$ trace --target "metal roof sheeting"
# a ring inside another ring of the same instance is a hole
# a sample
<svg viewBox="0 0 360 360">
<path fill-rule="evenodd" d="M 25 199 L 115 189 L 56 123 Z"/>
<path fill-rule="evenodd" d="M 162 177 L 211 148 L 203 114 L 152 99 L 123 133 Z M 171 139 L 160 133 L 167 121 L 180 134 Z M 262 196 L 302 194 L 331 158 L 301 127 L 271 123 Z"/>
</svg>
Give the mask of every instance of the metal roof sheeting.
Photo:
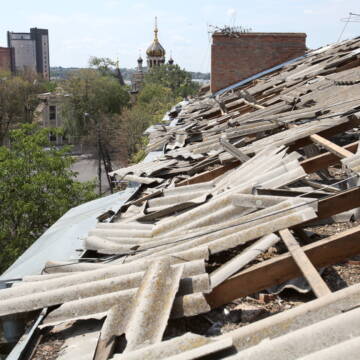
<svg viewBox="0 0 360 360">
<path fill-rule="evenodd" d="M 64 215 L 54 224 L 29 248 L 19 257 L 15 263 L 11 266 L 0 276 L 0 280 L 19 278 L 26 275 L 35 274 L 40 274 L 49 259 L 61 261 L 73 258 L 78 258 L 80 254 L 78 250 L 82 248 L 82 238 L 86 236 L 91 229 L 95 227 L 98 216 L 110 210 L 117 212 L 124 203 L 136 192 L 138 188 L 128 188 L 122 192 L 88 202 L 70 210 Z"/>
</svg>

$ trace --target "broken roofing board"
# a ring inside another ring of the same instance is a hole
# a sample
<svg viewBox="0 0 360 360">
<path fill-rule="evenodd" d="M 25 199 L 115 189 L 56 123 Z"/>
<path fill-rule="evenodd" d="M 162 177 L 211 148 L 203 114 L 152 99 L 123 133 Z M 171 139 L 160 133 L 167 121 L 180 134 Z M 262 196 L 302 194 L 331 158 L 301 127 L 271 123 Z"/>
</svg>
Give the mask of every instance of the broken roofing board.
<svg viewBox="0 0 360 360">
<path fill-rule="evenodd" d="M 131 308 L 131 314 L 127 323 L 125 331 L 127 342 L 125 353 L 138 349 L 147 345 L 161 342 L 170 314 L 183 270 L 183 265 L 176 267 L 171 267 L 169 261 L 165 260 L 156 261 L 149 267 L 144 276 L 137 292 Z M 124 316 L 122 312 L 119 316 Z"/>
<path fill-rule="evenodd" d="M 261 347 L 274 339 L 275 340 L 285 336 L 285 341 L 287 336 L 294 334 L 300 329 L 311 329 L 311 325 L 321 322 L 327 319 L 335 318 L 343 313 L 347 313 L 357 305 L 359 301 L 360 291 L 359 284 L 338 291 L 320 299 L 315 300 L 287 311 L 253 323 L 215 338 L 205 338 L 198 335 L 188 333 L 182 336 L 126 354 L 115 354 L 114 360 L 128 360 L 143 359 L 148 360 L 167 359 L 184 352 L 184 356 L 189 351 L 216 342 L 218 351 L 231 346 L 231 342 L 239 353 L 239 359 L 244 359 L 240 355 L 245 354 L 244 349 L 251 349 L 256 350 L 257 346 Z M 304 352 L 303 347 L 304 342 L 298 340 L 294 345 L 294 353 L 300 350 Z M 354 351 L 357 347 L 352 343 L 348 350 L 344 348 L 345 354 L 350 351 Z M 222 340 L 230 340 L 229 344 L 224 347 L 220 346 Z M 351 336 L 347 327 L 344 331 L 344 336 Z M 333 340 L 328 331 L 324 334 L 328 339 Z M 338 342 L 337 346 L 346 343 Z M 316 357 L 311 357 L 311 359 L 319 359 Z M 276 352 L 276 347 L 271 350 Z M 285 347 L 288 342 L 284 341 Z M 333 359 L 340 359 L 337 356 Z M 213 358 L 219 358 L 218 355 Z M 353 356 L 348 358 L 357 358 Z M 289 356 L 289 352 L 285 354 Z M 292 357 L 284 357 L 287 359 Z M 203 355 L 208 354 L 204 352 Z M 341 358 L 347 358 L 343 356 Z"/>
<path fill-rule="evenodd" d="M 187 360 L 196 359 L 201 357 L 219 352 L 232 346 L 232 341 L 230 337 L 219 340 L 213 339 L 190 333 L 187 333 L 179 337 L 143 348 L 126 354 L 115 354 L 112 360 L 136 360 L 140 359 L 145 360 L 173 359 L 180 360 Z"/>
<path fill-rule="evenodd" d="M 337 315 L 308 326 L 283 335 L 279 337 L 259 343 L 255 346 L 239 352 L 235 355 L 228 358 L 230 360 L 256 360 L 260 358 L 265 358 L 269 360 L 287 360 L 296 359 L 322 350 L 326 348 L 360 336 L 360 308 L 356 308 L 341 314 Z"/>
<path fill-rule="evenodd" d="M 274 72 L 275 71 L 282 69 L 285 65 L 290 65 L 304 58 L 304 56 L 303 56 L 292 59 L 279 65 L 277 65 L 271 68 L 258 73 L 227 87 L 218 91 L 211 96 L 218 96 L 223 94 L 231 90 L 236 89 L 250 82 L 268 74 L 270 74 Z"/>
<path fill-rule="evenodd" d="M 209 245 L 211 251 L 215 253 L 229 248 L 299 222 L 315 217 L 314 210 L 307 204 L 296 210 L 291 208 L 297 204 L 295 198 L 291 201 L 283 197 L 284 202 L 253 209 L 238 209 L 244 202 L 244 192 L 249 194 L 259 183 L 270 188 L 283 186 L 306 175 L 299 165 L 296 156 L 283 163 L 282 156 L 275 156 L 279 169 L 273 161 L 263 159 L 252 168 L 255 157 L 245 162 L 245 166 L 229 172 L 214 182 L 211 192 L 215 196 L 206 203 L 176 217 L 169 217 L 155 225 L 155 239 L 145 235 L 147 231 L 153 232 L 152 228 L 147 229 L 136 227 L 134 229 L 122 227 L 129 218 L 124 216 L 119 222 L 121 234 L 108 232 L 116 230 L 116 226 L 107 228 L 100 226 L 96 229 L 106 231 L 107 241 L 130 245 L 140 240 L 146 251 L 125 259 L 130 265 L 157 258 L 162 255 L 170 254 L 177 255 L 186 253 L 190 256 L 199 252 L 202 246 Z M 151 137 L 159 145 L 171 140 L 174 147 L 177 139 L 176 147 L 185 145 L 184 149 L 174 150 L 165 155 L 177 157 L 184 153 L 192 165 L 187 167 L 186 161 L 172 161 L 165 157 L 163 161 L 157 160 L 150 164 L 142 164 L 118 171 L 120 176 L 133 172 L 137 176 L 147 175 L 158 178 L 160 173 L 170 175 L 187 171 L 194 172 L 209 164 L 216 159 L 219 150 L 219 134 L 214 134 L 210 131 L 223 132 L 227 127 L 226 121 L 232 125 L 242 124 L 244 119 L 251 122 L 260 114 L 268 116 L 292 110 L 293 106 L 280 98 L 281 104 L 276 104 L 276 96 L 268 102 L 269 108 L 252 112 L 250 116 L 238 116 L 234 122 L 229 117 L 214 119 L 219 112 L 219 105 L 213 100 L 207 99 L 199 103 L 193 103 L 183 107 L 179 116 L 178 125 L 170 130 L 164 127 L 153 127 L 156 131 L 151 133 Z M 277 78 L 278 74 L 271 74 L 269 82 L 262 80 L 248 92 L 255 96 L 268 96 L 264 93 L 280 90 L 287 94 L 292 100 L 299 97 L 307 101 L 312 100 L 306 95 L 310 87 L 316 96 L 317 84 L 307 84 L 307 89 L 302 88 L 306 83 L 302 81 L 305 75 L 313 78 L 323 69 L 312 62 L 319 62 L 317 57 L 310 54 L 305 60 L 284 67 L 283 79 Z M 97 290 L 88 298 L 66 301 L 47 318 L 47 324 L 82 317 L 103 317 L 114 304 L 131 302 L 136 292 L 136 287 L 129 290 L 127 286 L 122 290 L 109 293 Z M 208 311 L 209 307 L 201 293 L 195 293 L 176 298 L 172 316 L 192 315 Z M 224 225 L 230 225 L 231 221 L 238 220 L 240 215 L 242 221 L 254 220 L 256 226 L 241 224 L 231 230 L 221 228 L 221 239 L 218 239 L 219 233 L 203 235 L 200 230 L 208 230 L 212 227 L 218 228 Z M 181 229 L 182 235 L 196 231 L 197 239 L 175 245 L 163 242 L 169 237 L 173 240 L 179 236 L 176 232 Z M 354 54 L 341 58 L 335 46 L 324 66 L 336 66 L 355 56 Z M 302 119 L 307 121 L 322 114 L 322 112 L 311 113 L 310 119 L 299 110 L 282 117 L 285 122 Z M 257 174 L 260 168 L 263 176 L 255 180 L 255 185 L 250 179 Z M 153 207 L 164 205 L 170 199 L 163 199 L 157 204 L 153 200 Z M 166 181 L 157 188 L 163 189 L 170 184 Z M 240 175 L 244 183 L 236 187 Z M 203 161 L 206 152 L 213 156 Z M 134 280 L 135 273 L 124 277 Z M 213 117 L 210 121 L 201 119 L 205 116 Z M 285 211 L 284 216 L 278 216 L 277 211 Z M 50 291 L 47 295 L 55 297 L 60 294 L 55 294 Z M 300 107 L 308 106 L 301 102 L 296 104 Z M 214 209 L 218 212 L 216 217 L 211 214 Z M 244 102 L 243 107 L 254 108 Z M 261 218 L 255 219 L 259 216 L 266 216 L 267 221 Z M 252 98 L 246 97 L 247 101 L 253 102 Z M 43 286 L 39 283 L 35 284 L 36 288 Z M 171 194 L 165 194 L 164 198 L 171 197 Z M 345 89 L 341 96 L 347 96 Z M 328 101 L 332 104 L 334 95 Z M 73 275 L 63 275 L 65 279 Z M 180 290 L 184 286 L 180 280 Z M 247 194 L 250 206 L 252 202 Z M 149 244 L 157 248 L 150 249 Z M 231 101 L 237 100 L 234 95 Z M 320 100 L 319 107 L 324 105 Z M 254 212 L 249 216 L 247 211 Z M 186 134 L 186 136 L 176 136 L 180 134 Z M 228 188 L 236 191 L 231 193 Z M 269 118 L 270 123 L 275 119 Z M 21 288 L 27 284 L 17 286 Z M 202 162 L 196 163 L 200 158 Z M 156 244 L 150 242 L 156 240 Z"/>
<path fill-rule="evenodd" d="M 171 267 L 168 259 L 153 262 L 146 272 L 143 278 L 129 309 L 126 303 L 125 308 L 120 304 L 111 308 L 108 313 L 102 329 L 95 358 L 101 360 L 111 355 L 112 349 L 109 349 L 109 342 L 114 342 L 114 337 L 125 334 L 126 340 L 125 353 L 153 344 L 161 342 L 168 320 L 178 288 L 183 269 L 183 265 L 179 267 Z"/>
<path fill-rule="evenodd" d="M 144 271 L 121 275 L 124 267 L 128 269 L 127 265 L 107 266 L 102 269 L 87 271 L 41 281 L 22 283 L 18 286 L 2 290 L 2 300 L 0 304 L 0 316 L 8 315 L 13 313 L 26 312 L 50 306 L 78 300 L 84 298 L 95 297 L 101 294 L 107 294 L 115 292 L 123 292 L 125 296 L 130 288 L 133 290 L 139 286 L 144 275 Z M 183 279 L 180 284 L 178 295 L 188 294 L 194 292 L 209 291 L 209 283 L 208 274 L 204 272 L 204 260 L 175 264 L 172 268 L 184 268 L 182 275 Z M 165 258 L 160 261 L 171 261 Z M 149 265 L 151 268 L 151 261 Z"/>
<path fill-rule="evenodd" d="M 136 294 L 136 288 L 123 291 L 121 291 L 108 294 L 104 294 L 88 298 L 86 298 L 65 303 L 58 308 L 52 311 L 43 322 L 44 326 L 51 326 L 66 321 L 70 321 L 93 318 L 96 319 L 101 319 L 105 317 L 107 312 L 114 306 L 122 304 L 130 306 L 133 299 Z M 186 316 L 192 316 L 210 311 L 211 309 L 204 296 L 203 293 L 193 293 L 182 296 L 177 296 L 172 309 L 171 318 L 180 318 Z"/>
</svg>

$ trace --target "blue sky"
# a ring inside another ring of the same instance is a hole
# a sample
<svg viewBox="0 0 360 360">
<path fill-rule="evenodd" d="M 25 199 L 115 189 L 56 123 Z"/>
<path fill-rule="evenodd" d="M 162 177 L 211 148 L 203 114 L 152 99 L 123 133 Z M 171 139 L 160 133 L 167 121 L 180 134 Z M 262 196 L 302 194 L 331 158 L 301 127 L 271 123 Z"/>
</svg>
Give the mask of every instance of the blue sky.
<svg viewBox="0 0 360 360">
<path fill-rule="evenodd" d="M 159 28 L 159 39 L 169 55 L 171 49 L 174 61 L 188 70 L 205 72 L 210 70 L 210 42 L 208 31 L 208 24 L 220 26 L 234 23 L 261 32 L 307 32 L 307 47 L 316 48 L 329 43 L 336 42 L 344 24 L 340 19 L 347 17 L 349 12 L 360 13 L 360 0 L 268 0 L 264 1 L 254 0 L 250 1 L 234 0 L 146 0 L 63 0 L 59 1 L 49 0 L 19 0 L 15 2 L 0 0 L 1 5 L 0 38 L 0 46 L 6 46 L 6 30 L 27 32 L 30 27 L 48 28 L 50 33 L 50 58 L 52 66 L 86 66 L 90 56 L 119 58 L 121 66 L 134 68 L 140 49 L 144 58 L 146 49 L 152 40 L 154 16 L 158 16 Z M 348 24 L 342 38 L 349 38 L 360 35 L 360 22 Z"/>
</svg>

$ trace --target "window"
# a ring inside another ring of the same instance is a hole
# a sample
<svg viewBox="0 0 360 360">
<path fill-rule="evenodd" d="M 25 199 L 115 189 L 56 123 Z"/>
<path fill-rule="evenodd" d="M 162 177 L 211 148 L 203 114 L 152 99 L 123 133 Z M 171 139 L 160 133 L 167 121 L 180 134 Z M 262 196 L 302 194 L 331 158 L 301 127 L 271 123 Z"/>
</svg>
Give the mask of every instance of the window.
<svg viewBox="0 0 360 360">
<path fill-rule="evenodd" d="M 56 120 L 56 106 L 49 106 L 49 120 Z"/>
</svg>

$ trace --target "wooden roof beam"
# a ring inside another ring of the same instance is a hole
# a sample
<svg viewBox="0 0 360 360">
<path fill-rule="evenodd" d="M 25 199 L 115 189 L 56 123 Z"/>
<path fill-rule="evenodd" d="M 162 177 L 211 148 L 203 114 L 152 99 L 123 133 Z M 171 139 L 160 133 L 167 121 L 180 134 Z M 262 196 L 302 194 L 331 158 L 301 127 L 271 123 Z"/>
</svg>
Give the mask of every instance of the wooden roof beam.
<svg viewBox="0 0 360 360">
<path fill-rule="evenodd" d="M 301 247 L 290 231 L 288 229 L 284 229 L 279 231 L 280 236 L 301 272 L 306 279 L 309 284 L 317 297 L 325 296 L 331 293 L 331 292 L 327 285 L 322 278 Z"/>
<path fill-rule="evenodd" d="M 291 254 L 288 252 L 250 267 L 233 276 L 212 290 L 213 291 L 205 296 L 212 309 L 228 303 L 238 298 L 247 296 L 272 286 L 274 286 L 302 275 L 301 271 L 295 262 Z M 302 249 L 313 265 L 318 268 L 335 264 L 349 257 L 356 255 L 360 253 L 360 243 L 359 239 L 360 233 L 360 226 L 358 226 L 302 247 Z"/>
</svg>

